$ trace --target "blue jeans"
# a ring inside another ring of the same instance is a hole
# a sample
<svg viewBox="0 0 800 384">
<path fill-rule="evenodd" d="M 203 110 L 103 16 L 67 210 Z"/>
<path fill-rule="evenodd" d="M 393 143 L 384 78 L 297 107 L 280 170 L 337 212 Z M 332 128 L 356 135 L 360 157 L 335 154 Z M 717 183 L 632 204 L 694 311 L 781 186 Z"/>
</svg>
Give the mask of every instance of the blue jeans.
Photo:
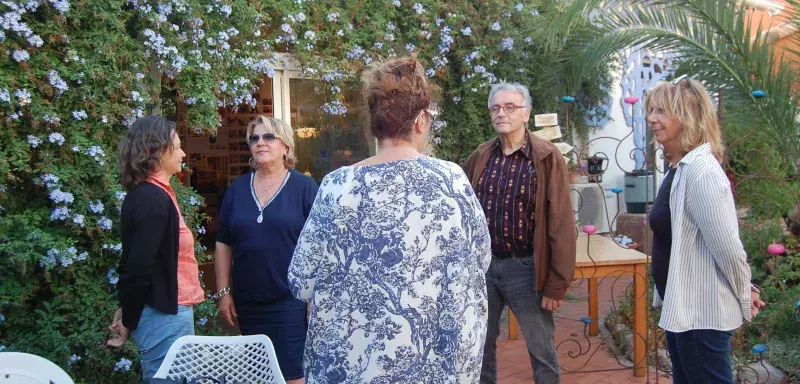
<svg viewBox="0 0 800 384">
<path fill-rule="evenodd" d="M 543 293 L 535 289 L 535 276 L 533 256 L 519 258 L 492 259 L 486 278 L 488 305 L 488 321 L 480 384 L 493 384 L 497 382 L 497 339 L 500 333 L 499 326 L 500 316 L 506 304 L 510 306 L 517 318 L 526 343 L 533 369 L 533 375 L 535 383 L 550 384 L 560 383 L 560 368 L 554 342 L 554 320 L 553 313 L 541 308 Z"/>
<path fill-rule="evenodd" d="M 149 383 L 160 367 L 169 349 L 176 340 L 182 336 L 194 334 L 194 324 L 193 307 L 179 305 L 177 314 L 173 315 L 160 312 L 146 305 L 141 315 L 137 329 L 131 332 L 131 337 L 139 347 L 142 372 L 142 383 Z"/>
<path fill-rule="evenodd" d="M 703 329 L 677 333 L 666 331 L 667 343 L 673 370 L 673 384 L 679 384 L 733 384 L 731 357 L 731 346 L 732 332 Z"/>
</svg>

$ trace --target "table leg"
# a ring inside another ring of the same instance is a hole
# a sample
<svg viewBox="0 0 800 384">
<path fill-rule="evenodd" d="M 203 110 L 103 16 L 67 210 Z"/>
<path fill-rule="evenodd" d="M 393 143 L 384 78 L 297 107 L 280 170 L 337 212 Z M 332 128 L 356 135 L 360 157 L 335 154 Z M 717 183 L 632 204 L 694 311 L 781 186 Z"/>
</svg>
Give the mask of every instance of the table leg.
<svg viewBox="0 0 800 384">
<path fill-rule="evenodd" d="M 634 376 L 639 377 L 645 377 L 647 368 L 647 353 L 645 339 L 647 337 L 646 314 L 647 289 L 646 282 L 646 264 L 636 264 L 635 268 L 634 285 L 634 335 L 633 339 L 634 371 Z"/>
<path fill-rule="evenodd" d="M 508 327 L 509 327 L 508 331 L 510 340 L 517 340 L 518 338 L 519 327 L 518 322 L 510 307 L 508 309 Z"/>
<path fill-rule="evenodd" d="M 589 336 L 596 336 L 599 334 L 599 330 L 598 289 L 598 280 L 595 276 L 589 279 L 589 283 L 588 287 L 589 291 L 589 315 L 593 322 L 589 325 Z"/>
</svg>

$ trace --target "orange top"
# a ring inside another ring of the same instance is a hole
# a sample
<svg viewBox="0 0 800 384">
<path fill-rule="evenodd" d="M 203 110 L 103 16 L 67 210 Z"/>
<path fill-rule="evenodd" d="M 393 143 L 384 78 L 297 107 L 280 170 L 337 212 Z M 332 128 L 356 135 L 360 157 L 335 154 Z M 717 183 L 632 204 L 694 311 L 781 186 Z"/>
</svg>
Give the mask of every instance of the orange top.
<svg viewBox="0 0 800 384">
<path fill-rule="evenodd" d="M 172 188 L 169 184 L 165 184 L 156 178 L 151 176 L 148 181 L 164 189 L 170 196 L 178 212 L 179 218 L 179 242 L 177 275 L 178 285 L 178 304 L 187 306 L 199 303 L 204 300 L 205 294 L 199 282 L 199 270 L 198 263 L 194 254 L 194 240 L 191 232 L 184 220 L 178 204 L 176 196 Z"/>
</svg>

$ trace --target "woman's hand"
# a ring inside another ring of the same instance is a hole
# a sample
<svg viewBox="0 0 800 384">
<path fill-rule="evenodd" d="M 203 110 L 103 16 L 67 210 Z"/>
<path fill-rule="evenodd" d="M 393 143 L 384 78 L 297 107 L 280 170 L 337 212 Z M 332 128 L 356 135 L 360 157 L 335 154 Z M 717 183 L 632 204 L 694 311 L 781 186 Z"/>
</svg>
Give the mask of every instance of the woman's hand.
<svg viewBox="0 0 800 384">
<path fill-rule="evenodd" d="M 130 331 L 123 325 L 122 320 L 122 312 L 121 308 L 115 312 L 112 323 L 108 328 L 112 334 L 112 338 L 107 341 L 107 346 L 118 347 L 122 347 L 128 339 L 130 335 Z"/>
<path fill-rule="evenodd" d="M 766 304 L 764 301 L 760 300 L 760 296 L 759 292 L 751 291 L 751 318 L 754 319 L 758 314 L 760 309 L 766 306 Z"/>
<path fill-rule="evenodd" d="M 230 326 L 235 326 L 235 318 L 238 317 L 235 308 L 234 302 L 231 295 L 227 294 L 219 298 L 216 303 L 219 310 L 223 315 L 226 320 Z"/>
</svg>

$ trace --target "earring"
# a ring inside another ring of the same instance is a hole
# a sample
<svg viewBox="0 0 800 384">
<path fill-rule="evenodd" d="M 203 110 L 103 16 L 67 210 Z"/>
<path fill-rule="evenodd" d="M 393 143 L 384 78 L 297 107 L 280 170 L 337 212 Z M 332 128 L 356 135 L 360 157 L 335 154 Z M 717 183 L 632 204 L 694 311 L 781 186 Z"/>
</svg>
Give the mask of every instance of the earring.
<svg viewBox="0 0 800 384">
<path fill-rule="evenodd" d="M 252 169 L 257 169 L 257 165 L 255 164 L 254 163 L 254 159 L 252 156 L 248 161 L 248 163 Z"/>
</svg>

